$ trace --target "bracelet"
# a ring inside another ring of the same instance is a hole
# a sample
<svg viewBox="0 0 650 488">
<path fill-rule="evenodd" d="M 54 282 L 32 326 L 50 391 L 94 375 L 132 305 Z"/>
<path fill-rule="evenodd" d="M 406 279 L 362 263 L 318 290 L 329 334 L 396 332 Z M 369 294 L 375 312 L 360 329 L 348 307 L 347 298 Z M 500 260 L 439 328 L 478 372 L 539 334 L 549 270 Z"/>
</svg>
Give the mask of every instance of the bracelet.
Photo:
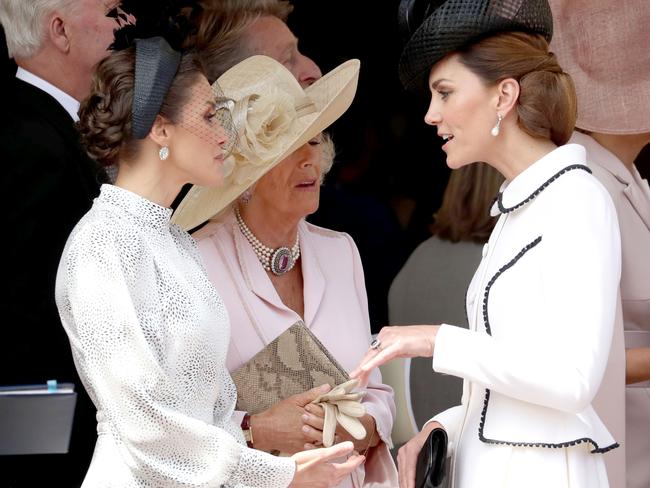
<svg viewBox="0 0 650 488">
<path fill-rule="evenodd" d="M 253 432 L 251 424 L 251 417 L 249 413 L 245 413 L 241 424 L 241 428 L 243 432 L 248 448 L 254 448 Z"/>
</svg>

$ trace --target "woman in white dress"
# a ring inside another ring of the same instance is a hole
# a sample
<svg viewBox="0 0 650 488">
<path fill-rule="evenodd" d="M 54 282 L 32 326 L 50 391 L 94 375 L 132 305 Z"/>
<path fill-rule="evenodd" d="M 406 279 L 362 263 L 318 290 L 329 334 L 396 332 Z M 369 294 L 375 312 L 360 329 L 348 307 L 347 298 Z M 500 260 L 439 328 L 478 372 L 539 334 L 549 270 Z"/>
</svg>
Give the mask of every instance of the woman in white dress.
<svg viewBox="0 0 650 488">
<path fill-rule="evenodd" d="M 184 183 L 218 185 L 223 179 L 222 168 L 230 141 L 223 126 L 229 114 L 211 88 L 195 54 L 175 52 L 162 37 L 138 39 L 135 46 L 115 52 L 98 66 L 90 96 L 80 110 L 80 131 L 90 154 L 103 165 L 118 166 L 115 184 L 102 186 L 100 195 L 70 235 L 57 274 L 56 300 L 82 382 L 98 410 L 98 442 L 83 487 L 108 487 L 335 486 L 364 460 L 355 455 L 338 464 L 326 462 L 352 452 L 351 442 L 282 459 L 247 447 L 239 424 L 232 419 L 237 393 L 225 365 L 230 328 L 225 306 L 206 275 L 194 240 L 170 221 L 172 202 Z"/>
<path fill-rule="evenodd" d="M 353 375 L 365 378 L 371 369 L 395 357 L 433 356 L 433 370 L 464 378 L 462 404 L 438 414 L 399 451 L 400 487 L 414 487 L 416 459 L 431 429 L 442 426 L 448 433 L 451 457 L 450 482 L 454 488 L 495 487 L 607 487 L 608 481 L 602 454 L 618 446 L 590 405 L 605 371 L 612 338 L 620 273 L 620 243 L 616 213 L 608 193 L 592 175 L 585 163 L 585 148 L 567 143 L 575 121 L 576 107 L 572 81 L 547 49 L 552 30 L 551 12 L 546 0 L 516 0 L 499 2 L 447 0 L 414 28 L 416 10 L 403 10 L 404 25 L 414 31 L 400 58 L 401 81 L 409 88 L 429 88 L 431 99 L 425 122 L 436 126 L 450 167 L 456 168 L 481 160 L 496 168 L 506 179 L 490 212 L 500 217 L 483 251 L 483 257 L 468 290 L 466 304 L 470 330 L 448 324 L 384 328 Z"/>
</svg>

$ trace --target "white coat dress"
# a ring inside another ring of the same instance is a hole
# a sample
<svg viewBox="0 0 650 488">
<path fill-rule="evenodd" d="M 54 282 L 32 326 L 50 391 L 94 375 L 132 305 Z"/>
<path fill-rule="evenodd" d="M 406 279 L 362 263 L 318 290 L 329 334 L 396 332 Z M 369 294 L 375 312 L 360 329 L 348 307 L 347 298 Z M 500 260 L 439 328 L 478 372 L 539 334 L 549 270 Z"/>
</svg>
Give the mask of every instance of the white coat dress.
<svg viewBox="0 0 650 488">
<path fill-rule="evenodd" d="M 443 324 L 437 334 L 433 360 L 433 370 L 465 378 L 462 404 L 433 417 L 449 431 L 453 488 L 495 487 L 596 488 L 609 486 L 602 454 L 618 446 L 590 405 L 599 388 L 608 358 L 612 338 L 620 273 L 620 240 L 615 210 L 608 194 L 586 166 L 584 147 L 571 143 L 553 150 L 503 186 L 491 213 L 501 215 L 484 251 L 482 260 L 468 290 L 466 305 L 470 330 Z"/>
</svg>

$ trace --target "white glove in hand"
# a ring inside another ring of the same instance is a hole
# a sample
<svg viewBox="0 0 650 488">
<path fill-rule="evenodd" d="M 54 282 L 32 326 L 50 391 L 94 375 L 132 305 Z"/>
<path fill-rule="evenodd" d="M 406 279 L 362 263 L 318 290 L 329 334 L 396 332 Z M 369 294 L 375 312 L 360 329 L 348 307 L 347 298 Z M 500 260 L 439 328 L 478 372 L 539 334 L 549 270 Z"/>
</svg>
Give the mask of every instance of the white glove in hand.
<svg viewBox="0 0 650 488">
<path fill-rule="evenodd" d="M 366 438 L 366 430 L 358 418 L 363 417 L 366 412 L 365 406 L 360 403 L 366 392 L 360 392 L 352 393 L 352 390 L 357 387 L 359 383 L 359 379 L 353 379 L 335 387 L 327 393 L 319 396 L 311 402 L 322 407 L 324 412 L 323 445 L 328 448 L 334 444 L 334 439 L 337 422 L 352 436 L 358 440 Z"/>
</svg>

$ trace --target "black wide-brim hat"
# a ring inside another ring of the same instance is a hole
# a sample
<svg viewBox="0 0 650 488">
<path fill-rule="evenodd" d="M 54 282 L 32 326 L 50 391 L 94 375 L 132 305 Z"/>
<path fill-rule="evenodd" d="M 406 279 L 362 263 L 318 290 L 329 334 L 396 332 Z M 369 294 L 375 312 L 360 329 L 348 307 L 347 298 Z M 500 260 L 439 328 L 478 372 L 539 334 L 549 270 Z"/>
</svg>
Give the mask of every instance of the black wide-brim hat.
<svg viewBox="0 0 650 488">
<path fill-rule="evenodd" d="M 399 8 L 399 23 L 403 35 L 407 40 L 399 61 L 399 77 L 404 87 L 411 91 L 428 91 L 427 85 L 430 69 L 434 64 L 447 55 L 482 38 L 501 32 L 518 31 L 540 34 L 550 42 L 553 30 L 553 23 L 551 10 L 547 0 L 401 0 Z"/>
</svg>

